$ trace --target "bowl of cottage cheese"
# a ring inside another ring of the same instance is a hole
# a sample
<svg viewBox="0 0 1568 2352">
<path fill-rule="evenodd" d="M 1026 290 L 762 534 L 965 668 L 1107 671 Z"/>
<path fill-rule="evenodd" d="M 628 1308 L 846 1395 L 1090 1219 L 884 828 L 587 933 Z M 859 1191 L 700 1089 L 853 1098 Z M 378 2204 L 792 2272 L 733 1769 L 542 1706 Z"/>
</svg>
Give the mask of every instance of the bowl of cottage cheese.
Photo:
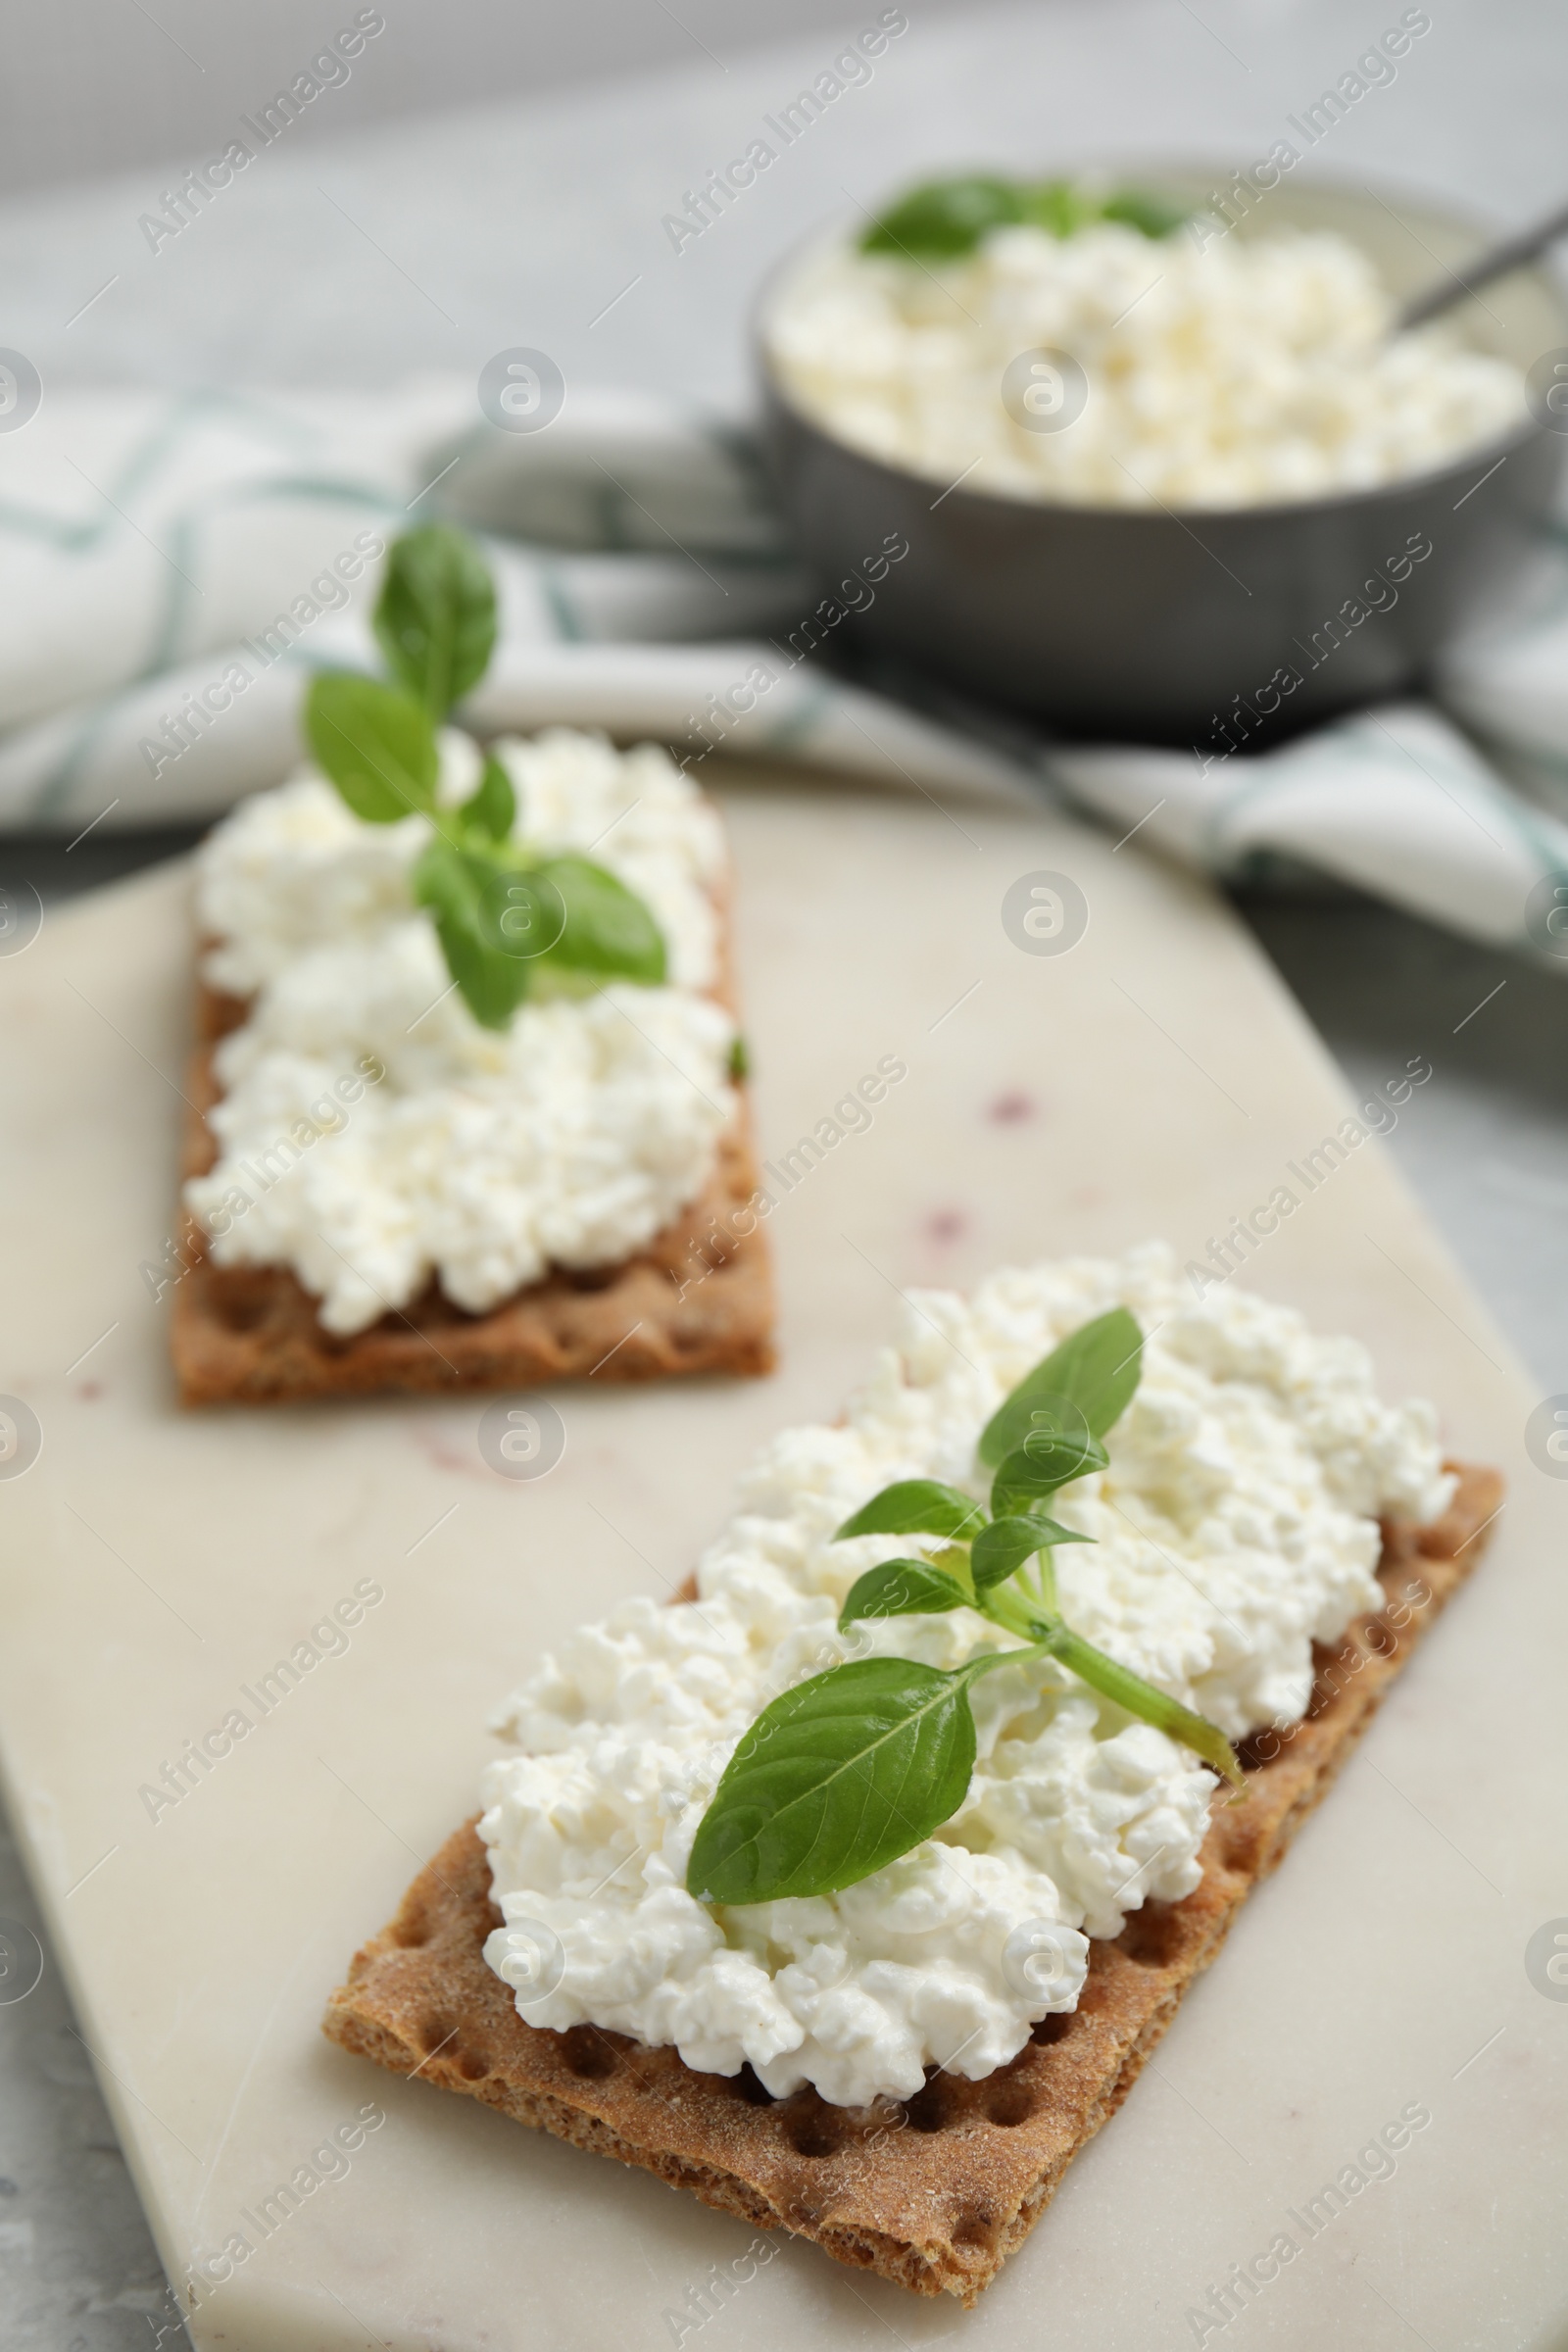
<svg viewBox="0 0 1568 2352">
<path fill-rule="evenodd" d="M 762 296 L 757 337 L 771 464 L 783 506 L 819 592 L 804 633 L 1032 714 L 1068 733 L 1180 743 L 1216 758 L 1408 688 L 1526 559 L 1559 473 L 1564 442 L 1531 412 L 1526 379 L 1534 363 L 1568 342 L 1568 305 L 1543 270 L 1518 271 L 1446 320 L 1400 332 L 1400 304 L 1487 241 L 1478 225 L 1403 197 L 1276 177 L 1272 187 L 1187 171 L 1036 184 L 986 177 L 944 183 L 817 238 L 789 258 Z"/>
</svg>

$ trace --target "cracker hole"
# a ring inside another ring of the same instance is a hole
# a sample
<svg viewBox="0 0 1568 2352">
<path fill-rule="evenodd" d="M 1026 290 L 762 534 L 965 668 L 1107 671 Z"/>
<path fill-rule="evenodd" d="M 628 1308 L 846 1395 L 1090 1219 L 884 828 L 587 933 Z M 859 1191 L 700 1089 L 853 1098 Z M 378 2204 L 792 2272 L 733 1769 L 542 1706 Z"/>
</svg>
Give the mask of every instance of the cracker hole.
<svg viewBox="0 0 1568 2352">
<path fill-rule="evenodd" d="M 1181 1928 L 1169 1904 L 1153 1900 L 1130 1915 L 1120 1936 L 1114 1939 L 1116 1948 L 1137 1965 L 1157 1968 L 1168 1964 L 1180 1939 Z"/>
<path fill-rule="evenodd" d="M 1049 2014 L 1034 2025 L 1031 2034 L 1031 2041 L 1038 2045 L 1049 2045 L 1062 2040 L 1073 2029 L 1075 2017 L 1073 2012 L 1057 2012 Z"/>
<path fill-rule="evenodd" d="M 1023 2081 L 1011 2080 L 995 2083 L 984 2098 L 983 2113 L 992 2124 L 1006 2129 L 1015 2128 L 1027 2122 L 1036 2110 L 1036 2100 L 1029 2086 Z"/>
<path fill-rule="evenodd" d="M 463 2079 L 469 2082 L 485 2080 L 493 2070 L 488 2056 L 474 2050 L 460 2048 L 457 2059 L 458 2070 Z"/>
<path fill-rule="evenodd" d="M 618 2053 L 595 2028 L 578 2026 L 567 2030 L 563 2038 L 563 2059 L 568 2071 L 580 2080 L 604 2080 L 614 2072 L 618 2063 Z"/>
<path fill-rule="evenodd" d="M 431 1930 L 427 1917 L 422 1908 L 396 1923 L 392 1933 L 392 1940 L 399 1948 L 417 1948 L 428 1942 Z"/>
<path fill-rule="evenodd" d="M 220 1296 L 215 1301 L 217 1315 L 223 1328 L 234 1334 L 245 1334 L 256 1330 L 270 1318 L 270 1300 Z"/>
<path fill-rule="evenodd" d="M 830 2109 L 822 2106 L 800 2115 L 791 2120 L 787 2135 L 796 2154 L 809 2160 L 820 2160 L 833 2156 L 843 2144 L 845 2136 L 844 2122 Z"/>
<path fill-rule="evenodd" d="M 427 2014 L 419 2021 L 417 2045 L 426 2059 L 442 2049 L 443 2043 L 450 2049 L 456 2030 L 452 2022 L 442 2014 Z"/>
<path fill-rule="evenodd" d="M 921 2090 L 904 2104 L 908 2127 L 921 2133 L 932 2133 L 942 2131 L 952 2119 L 955 2101 L 951 2086 L 939 2076 L 927 2082 Z"/>
<path fill-rule="evenodd" d="M 738 2076 L 733 2079 L 735 2094 L 743 2101 L 753 2106 L 765 2107 L 775 2103 L 774 2097 L 761 2082 L 749 2064 L 744 2064 Z"/>
<path fill-rule="evenodd" d="M 1298 1726 L 1294 1725 L 1284 1730 L 1268 1727 L 1236 1743 L 1236 1752 L 1245 1772 L 1251 1773 L 1264 1769 L 1281 1755 L 1296 1736 Z"/>
</svg>

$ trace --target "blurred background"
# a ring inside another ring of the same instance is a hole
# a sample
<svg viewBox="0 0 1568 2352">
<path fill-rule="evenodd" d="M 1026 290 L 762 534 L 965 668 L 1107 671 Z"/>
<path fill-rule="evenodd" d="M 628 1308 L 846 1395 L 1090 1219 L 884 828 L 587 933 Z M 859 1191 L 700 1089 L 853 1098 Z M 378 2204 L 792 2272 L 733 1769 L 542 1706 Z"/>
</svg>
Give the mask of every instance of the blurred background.
<svg viewBox="0 0 1568 2352">
<path fill-rule="evenodd" d="M 0 343 L 27 353 L 48 387 L 342 387 L 374 396 L 424 370 L 473 379 L 492 354 L 519 345 L 548 350 L 572 387 L 636 386 L 743 413 L 751 393 L 747 322 L 759 283 L 779 255 L 812 226 L 929 171 L 976 164 L 1063 172 L 1086 161 L 1250 159 L 1402 13 L 1397 0 L 1068 0 L 981 8 L 907 0 L 907 29 L 744 198 L 677 251 L 663 220 L 879 10 L 814 0 L 583 0 L 567 11 L 525 0 L 61 0 L 24 10 L 10 2 L 0 137 Z M 1368 1082 L 1420 1052 L 1436 1072 L 1390 1146 L 1544 1394 L 1568 1387 L 1568 1086 L 1563 974 L 1478 947 L 1345 889 L 1309 882 L 1287 891 L 1238 890 L 1236 902 L 1351 1080 Z M 107 2352 L 183 2340 L 53 1967 L 33 1996 L 0 2012 L 0 2340 L 16 2352 Z M 1312 155 L 1312 171 L 1464 206 L 1502 226 L 1528 220 L 1568 196 L 1561 127 L 1568 33 L 1558 0 L 1444 0 L 1396 74 L 1349 109 Z M 343 77 L 319 88 L 240 177 L 169 237 L 148 239 L 182 177 L 291 85 L 333 35 L 357 25 L 364 37 Z M 57 900 L 189 845 L 189 828 L 96 834 L 69 853 L 59 837 L 0 837 L 0 882 Z M 0 1915 L 37 1922 L 11 1847 L 0 1844 Z"/>
</svg>

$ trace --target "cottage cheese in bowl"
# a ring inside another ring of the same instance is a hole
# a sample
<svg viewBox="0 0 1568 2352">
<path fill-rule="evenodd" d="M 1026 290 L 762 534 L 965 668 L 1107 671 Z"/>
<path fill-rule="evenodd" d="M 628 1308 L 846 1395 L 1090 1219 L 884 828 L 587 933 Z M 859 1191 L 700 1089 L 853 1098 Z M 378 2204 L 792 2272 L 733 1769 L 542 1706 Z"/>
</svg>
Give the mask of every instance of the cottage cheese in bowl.
<svg viewBox="0 0 1568 2352">
<path fill-rule="evenodd" d="M 850 2106 L 913 2095 L 933 2065 L 978 2081 L 1016 2055 L 1041 2016 L 1076 2005 L 1092 1937 L 1110 1937 L 1149 1898 L 1178 1899 L 1196 1887 L 1214 1779 L 1189 1751 L 1037 1656 L 973 1685 L 979 1755 L 966 1797 L 952 1818 L 901 1859 L 834 1894 L 737 1906 L 704 1904 L 685 1886 L 693 1838 L 725 1766 L 761 1708 L 790 1687 L 856 1656 L 901 1656 L 942 1669 L 1011 1638 L 973 1610 L 837 1625 L 845 1594 L 865 1569 L 922 1543 L 906 1535 L 832 1541 L 842 1522 L 890 1482 L 927 1476 L 983 1495 L 976 1440 L 1004 1394 L 1063 1338 L 1115 1305 L 1130 1307 L 1147 1336 L 1141 1387 L 1107 1439 L 1108 1468 L 1061 1490 L 1053 1510 L 1097 1541 L 1055 1552 L 1062 1611 L 1076 1631 L 1234 1738 L 1299 1719 L 1312 1692 L 1311 1649 L 1380 1603 L 1378 1516 L 1426 1521 L 1449 1499 L 1430 1406 L 1382 1403 L 1358 1345 L 1312 1335 L 1297 1313 L 1228 1287 L 1195 1303 L 1167 1249 L 1152 1244 L 1117 1261 L 1076 1259 L 997 1273 L 971 1298 L 922 1293 L 842 1421 L 785 1432 L 750 1471 L 734 1515 L 699 1565 L 697 1600 L 671 1605 L 636 1597 L 546 1658 L 495 1719 L 512 1751 L 487 1768 L 481 1827 L 503 1920 L 485 1951 L 529 2025 L 562 2031 L 586 2022 L 676 2049 L 693 2069 L 734 2075 L 747 2063 L 774 2096 L 811 2082 L 827 2101 Z"/>
<path fill-rule="evenodd" d="M 1422 473 L 1508 432 L 1525 420 L 1522 377 L 1506 362 L 1467 349 L 1448 325 L 1391 336 L 1393 306 L 1370 259 L 1347 237 L 1327 229 L 1207 236 L 1190 226 L 1156 239 L 1113 220 L 1097 220 L 1062 237 L 1028 223 L 995 226 L 959 259 L 916 259 L 837 242 L 809 253 L 789 271 L 768 306 L 763 337 L 774 376 L 794 407 L 831 435 L 869 456 L 940 483 L 1025 499 L 1129 509 L 1235 508 L 1348 493 Z M 1031 377 L 1027 354 L 1066 355 L 1069 382 Z"/>
</svg>

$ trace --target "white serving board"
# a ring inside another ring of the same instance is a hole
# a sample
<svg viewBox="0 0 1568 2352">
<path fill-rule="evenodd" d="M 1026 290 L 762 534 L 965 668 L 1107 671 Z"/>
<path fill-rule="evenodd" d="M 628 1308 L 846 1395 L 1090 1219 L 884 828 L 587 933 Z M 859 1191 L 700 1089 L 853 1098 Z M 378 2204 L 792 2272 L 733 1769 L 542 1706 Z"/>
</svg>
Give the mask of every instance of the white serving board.
<svg viewBox="0 0 1568 2352">
<path fill-rule="evenodd" d="M 1562 1493 L 1524 1457 L 1521 1428 L 1535 1399 L 1396 1178 L 1383 1143 L 1369 1142 L 1266 1244 L 1250 1279 L 1373 1347 L 1387 1390 L 1434 1395 L 1454 1451 L 1504 1466 L 1512 1496 L 1493 1554 L 1436 1631 L 1281 1875 L 1259 1893 L 1126 2105 L 974 2315 L 916 2299 L 790 2241 L 699 2329 L 668 2318 L 753 2232 L 653 2180 L 347 2058 L 316 2031 L 324 1997 L 417 1867 L 474 1803 L 487 1710 L 564 1628 L 633 1592 L 670 1591 L 725 1516 L 738 1468 L 776 1426 L 833 1414 L 894 1321 L 897 1285 L 970 1282 L 998 1262 L 1168 1235 L 1186 1259 L 1346 1114 L 1338 1075 L 1240 926 L 1202 886 L 1049 814 L 897 799 L 754 775 L 725 796 L 739 868 L 740 956 L 764 1153 L 789 1148 L 883 1054 L 909 1065 L 877 1113 L 788 1197 L 771 1222 L 782 1289 L 782 1368 L 772 1380 L 559 1392 L 568 1447 L 549 1478 L 507 1483 L 477 1453 L 478 1402 L 416 1401 L 188 1417 L 172 1405 L 164 1318 L 138 1272 L 170 1230 L 190 958 L 183 870 L 167 868 L 51 915 L 29 951 L 0 963 L 5 1312 L 0 1390 L 31 1404 L 45 1435 L 36 1466 L 0 1486 L 0 1727 L 7 1786 L 85 2034 L 172 2273 L 241 2231 L 257 2244 L 195 2317 L 196 2342 L 242 2351 L 597 2352 L 697 2341 L 709 2352 L 958 2341 L 978 2352 L 1073 2344 L 1119 2352 L 1198 2340 L 1189 2313 L 1410 2101 L 1432 2111 L 1391 2179 L 1368 2187 L 1209 2344 L 1546 2347 L 1568 2327 L 1562 2249 L 1568 2013 L 1526 1978 L 1527 1938 L 1567 1907 Z M 150 1820 L 137 1790 L 367 1576 L 386 1598 L 178 1807 Z M 1006 887 L 1042 867 L 1072 875 L 1092 908 L 1087 937 L 1058 957 L 1021 954 L 1000 921 Z M 387 2122 L 269 2238 L 241 2220 L 368 2099 Z"/>
</svg>

